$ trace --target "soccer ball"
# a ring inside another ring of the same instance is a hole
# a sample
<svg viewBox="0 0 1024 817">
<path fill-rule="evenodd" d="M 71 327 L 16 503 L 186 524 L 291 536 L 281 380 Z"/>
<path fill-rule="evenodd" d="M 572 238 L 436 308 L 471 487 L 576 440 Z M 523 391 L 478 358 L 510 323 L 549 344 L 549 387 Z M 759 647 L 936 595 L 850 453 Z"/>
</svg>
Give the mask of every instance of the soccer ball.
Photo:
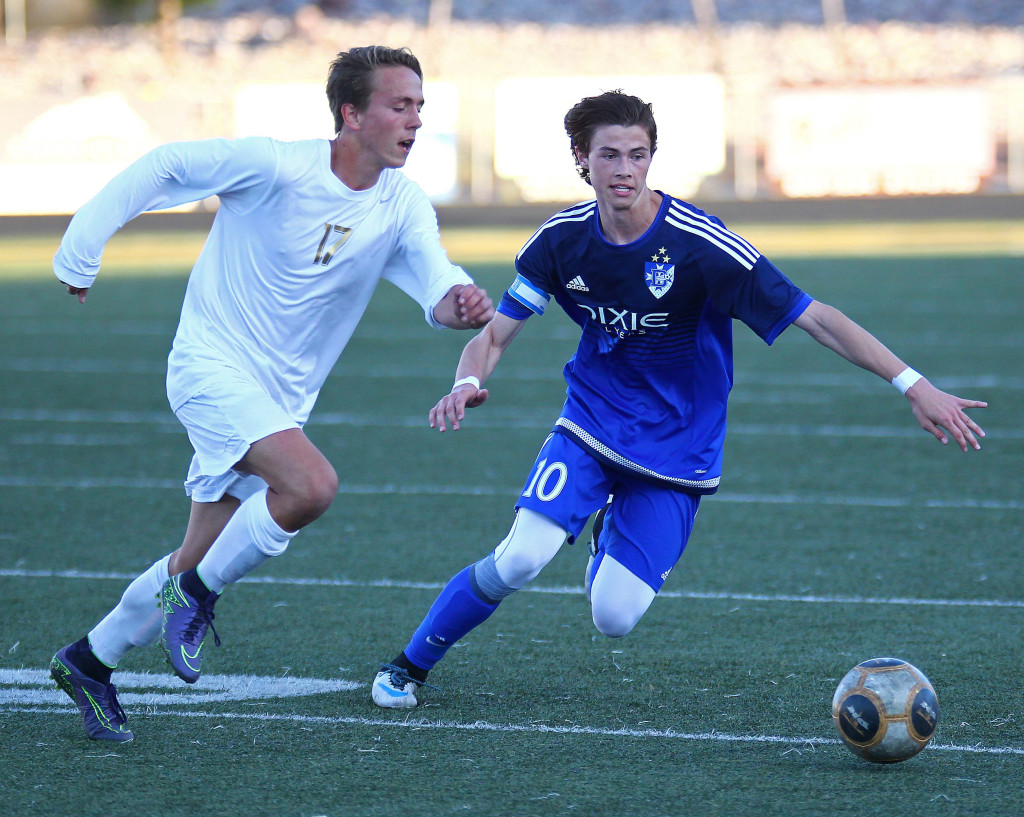
<svg viewBox="0 0 1024 817">
<path fill-rule="evenodd" d="M 919 753 L 927 744 L 933 735 L 939 719 L 939 709 L 934 689 L 925 675 L 908 662 L 895 658 L 875 658 L 859 664 L 847 673 L 839 683 L 832 700 L 832 717 L 846 746 L 856 754 L 872 762 L 891 763 L 905 760 Z"/>
</svg>

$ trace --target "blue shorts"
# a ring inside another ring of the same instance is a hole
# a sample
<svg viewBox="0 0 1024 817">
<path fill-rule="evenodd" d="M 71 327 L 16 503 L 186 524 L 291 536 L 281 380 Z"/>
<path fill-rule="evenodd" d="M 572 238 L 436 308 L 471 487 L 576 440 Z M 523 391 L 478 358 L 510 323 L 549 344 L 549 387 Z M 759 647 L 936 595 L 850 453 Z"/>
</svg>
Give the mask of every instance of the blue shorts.
<svg viewBox="0 0 1024 817">
<path fill-rule="evenodd" d="M 566 530 L 571 541 L 581 533 L 591 515 L 612 500 L 599 541 L 599 559 L 608 554 L 658 593 L 682 554 L 691 533 L 701 497 L 620 471 L 597 459 L 572 439 L 560 433 L 551 433 L 542 447 L 515 508 L 528 508 L 550 518 Z"/>
</svg>

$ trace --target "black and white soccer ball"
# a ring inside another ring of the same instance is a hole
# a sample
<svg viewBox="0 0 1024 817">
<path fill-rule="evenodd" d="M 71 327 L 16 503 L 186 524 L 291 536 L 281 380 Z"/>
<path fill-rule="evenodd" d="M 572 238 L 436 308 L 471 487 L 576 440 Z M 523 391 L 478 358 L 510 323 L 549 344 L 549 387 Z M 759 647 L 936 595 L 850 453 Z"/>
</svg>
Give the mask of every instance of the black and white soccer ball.
<svg viewBox="0 0 1024 817">
<path fill-rule="evenodd" d="M 939 720 L 939 707 L 933 686 L 921 671 L 906 661 L 896 658 L 876 658 L 858 664 L 843 677 L 834 694 L 832 704 L 833 719 L 846 746 L 856 754 L 872 762 L 891 763 L 905 760 L 919 753 L 932 738 Z"/>
</svg>

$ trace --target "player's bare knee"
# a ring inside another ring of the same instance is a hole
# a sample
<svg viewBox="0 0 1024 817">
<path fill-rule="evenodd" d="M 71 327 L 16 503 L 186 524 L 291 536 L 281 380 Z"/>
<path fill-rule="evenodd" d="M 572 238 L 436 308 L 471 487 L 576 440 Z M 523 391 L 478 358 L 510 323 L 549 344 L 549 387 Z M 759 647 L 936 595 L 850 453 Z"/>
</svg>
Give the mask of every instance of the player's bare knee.
<svg viewBox="0 0 1024 817">
<path fill-rule="evenodd" d="M 290 521 L 297 527 L 308 525 L 325 513 L 336 497 L 338 488 L 338 476 L 331 466 L 327 465 L 312 472 L 305 473 L 301 479 L 287 486 L 285 493 L 290 507 Z"/>
<path fill-rule="evenodd" d="M 337 496 L 339 485 L 339 480 L 335 469 L 328 464 L 318 483 L 315 499 L 317 502 L 321 514 L 329 508 Z"/>
<path fill-rule="evenodd" d="M 307 486 L 304 501 L 306 510 L 313 518 L 317 518 L 327 511 L 337 495 L 338 487 L 338 477 L 333 468 L 328 468 Z"/>
</svg>

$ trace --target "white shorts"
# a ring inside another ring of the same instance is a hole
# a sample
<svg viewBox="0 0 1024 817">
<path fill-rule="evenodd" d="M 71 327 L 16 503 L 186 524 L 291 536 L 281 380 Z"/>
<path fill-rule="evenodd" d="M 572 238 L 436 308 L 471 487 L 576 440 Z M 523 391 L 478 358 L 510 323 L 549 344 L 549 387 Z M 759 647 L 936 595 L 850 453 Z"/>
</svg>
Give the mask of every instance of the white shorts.
<svg viewBox="0 0 1024 817">
<path fill-rule="evenodd" d="M 274 433 L 301 426 L 292 418 L 253 380 L 240 372 L 225 369 L 221 378 L 206 383 L 174 413 L 186 430 L 195 452 L 184 487 L 187 495 L 197 502 L 216 502 L 227 493 L 243 501 L 267 486 L 261 478 L 235 470 L 234 466 L 244 457 L 252 444 Z"/>
</svg>

